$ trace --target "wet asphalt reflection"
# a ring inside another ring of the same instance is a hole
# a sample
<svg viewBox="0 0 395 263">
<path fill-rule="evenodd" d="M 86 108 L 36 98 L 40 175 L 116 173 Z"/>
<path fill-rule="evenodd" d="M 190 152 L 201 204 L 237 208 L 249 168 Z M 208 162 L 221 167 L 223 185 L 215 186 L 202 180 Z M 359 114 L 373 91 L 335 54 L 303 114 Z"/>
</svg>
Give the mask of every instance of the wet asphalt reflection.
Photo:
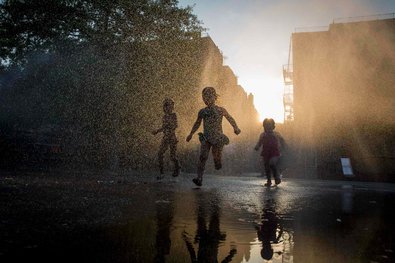
<svg viewBox="0 0 395 263">
<path fill-rule="evenodd" d="M 114 217 L 100 221 L 96 216 L 94 223 L 82 222 L 83 216 L 69 226 L 60 225 L 54 226 L 49 221 L 47 228 L 43 227 L 24 226 L 22 219 L 16 229 L 29 239 L 19 243 L 14 240 L 11 232 L 2 237 L 3 250 L 0 249 L 0 257 L 10 262 L 38 259 L 43 262 L 226 262 L 394 262 L 394 223 L 392 210 L 395 206 L 395 186 L 388 184 L 322 181 L 287 179 L 278 187 L 267 188 L 263 187 L 264 179 L 252 176 L 246 177 L 230 177 L 206 176 L 203 188 L 195 188 L 190 181 L 192 177 L 185 175 L 179 179 L 167 178 L 160 182 L 150 178 L 128 179 L 123 185 L 133 185 L 140 189 L 113 201 L 113 210 L 105 212 Z M 111 183 L 106 188 L 116 192 L 119 185 Z M 57 213 L 62 212 L 52 209 L 43 213 Z M 95 199 L 99 192 L 94 192 L 92 199 Z M 90 204 L 85 209 L 95 209 Z M 38 214 L 32 213 L 27 215 L 33 217 Z M 30 248 L 25 244 L 33 244 Z M 122 207 L 117 203 L 122 201 Z"/>
</svg>

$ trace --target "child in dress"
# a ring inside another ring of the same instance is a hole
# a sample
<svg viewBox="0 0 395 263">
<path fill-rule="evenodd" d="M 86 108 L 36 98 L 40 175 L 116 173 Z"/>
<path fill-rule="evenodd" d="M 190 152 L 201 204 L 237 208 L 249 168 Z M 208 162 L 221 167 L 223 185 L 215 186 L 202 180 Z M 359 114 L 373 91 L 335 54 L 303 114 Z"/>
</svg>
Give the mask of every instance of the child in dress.
<svg viewBox="0 0 395 263">
<path fill-rule="evenodd" d="M 277 165 L 281 155 L 281 146 L 284 145 L 284 140 L 279 133 L 274 131 L 275 127 L 275 121 L 270 118 L 266 118 L 263 122 L 264 132 L 260 134 L 259 140 L 254 149 L 255 149 L 257 152 L 262 145 L 261 157 L 262 155 L 264 170 L 264 174 L 266 175 L 267 179 L 265 186 L 271 186 L 272 182 L 271 181 L 271 175 L 273 174 L 275 181 L 276 186 L 281 183 L 281 179 L 280 175 L 278 171 Z"/>
<path fill-rule="evenodd" d="M 210 150 L 211 149 L 214 161 L 215 167 L 218 170 L 222 168 L 222 152 L 224 145 L 230 144 L 227 136 L 223 134 L 222 125 L 222 120 L 224 116 L 232 126 L 236 135 L 240 134 L 241 131 L 232 116 L 228 113 L 226 109 L 215 104 L 218 96 L 215 89 L 212 87 L 205 87 L 202 92 L 202 98 L 207 107 L 204 108 L 199 111 L 197 119 L 194 124 L 190 133 L 186 139 L 187 143 L 191 140 L 193 135 L 198 129 L 203 121 L 203 133 L 199 133 L 199 139 L 201 144 L 199 160 L 197 170 L 197 177 L 192 180 L 198 186 L 202 185 L 203 174 L 205 169 L 205 164 L 208 158 Z"/>
</svg>

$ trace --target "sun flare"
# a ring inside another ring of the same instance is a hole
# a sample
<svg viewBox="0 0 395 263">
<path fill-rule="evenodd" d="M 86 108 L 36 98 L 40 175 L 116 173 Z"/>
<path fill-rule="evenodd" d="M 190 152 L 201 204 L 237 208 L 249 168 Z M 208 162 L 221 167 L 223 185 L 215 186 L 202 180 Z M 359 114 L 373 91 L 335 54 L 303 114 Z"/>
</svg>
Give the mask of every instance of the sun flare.
<svg viewBox="0 0 395 263">
<path fill-rule="evenodd" d="M 263 121 L 263 119 L 268 118 L 272 118 L 279 123 L 283 123 L 284 119 L 283 94 L 283 84 L 281 78 L 274 78 L 270 79 L 266 79 L 244 80 L 240 79 L 241 82 L 243 82 L 242 86 L 244 87 L 247 92 L 251 92 L 254 97 L 254 105 L 259 114 L 259 122 Z"/>
</svg>

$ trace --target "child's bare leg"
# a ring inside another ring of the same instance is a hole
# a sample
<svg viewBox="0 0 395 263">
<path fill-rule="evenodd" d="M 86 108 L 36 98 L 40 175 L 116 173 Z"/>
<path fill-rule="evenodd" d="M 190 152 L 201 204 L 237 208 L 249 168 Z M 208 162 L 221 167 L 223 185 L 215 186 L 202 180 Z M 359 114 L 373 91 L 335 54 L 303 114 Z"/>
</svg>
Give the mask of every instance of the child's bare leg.
<svg viewBox="0 0 395 263">
<path fill-rule="evenodd" d="M 197 168 L 197 178 L 201 180 L 202 180 L 203 174 L 205 169 L 205 165 L 208 158 L 211 146 L 209 143 L 205 142 L 201 144 L 199 160 Z"/>
<path fill-rule="evenodd" d="M 161 175 L 164 174 L 164 155 L 166 151 L 168 146 L 166 142 L 164 141 L 162 141 L 162 142 L 159 149 L 158 156 L 158 160 L 160 172 Z"/>
<path fill-rule="evenodd" d="M 261 176 L 264 177 L 266 176 L 265 161 L 264 163 L 263 157 L 260 163 L 260 166 Z"/>
<path fill-rule="evenodd" d="M 281 179 L 276 165 L 271 165 L 271 169 L 275 180 L 275 183 L 276 185 L 281 183 Z"/>
<path fill-rule="evenodd" d="M 213 158 L 215 166 L 215 169 L 218 170 L 222 168 L 222 154 L 223 146 L 213 146 L 212 149 Z"/>
<path fill-rule="evenodd" d="M 269 161 L 264 161 L 264 166 L 265 172 L 267 179 L 267 183 L 264 185 L 269 186 L 271 185 L 271 169 Z"/>
<path fill-rule="evenodd" d="M 171 144 L 170 145 L 170 157 L 172 161 L 174 164 L 174 169 L 173 176 L 178 176 L 181 168 L 179 164 L 179 161 L 177 157 L 177 144 L 175 143 Z"/>
<path fill-rule="evenodd" d="M 272 171 L 275 181 L 276 185 L 277 184 L 281 183 L 281 180 L 278 172 L 277 165 L 279 158 L 280 157 L 275 157 L 271 158 L 269 163 L 271 171 Z"/>
</svg>

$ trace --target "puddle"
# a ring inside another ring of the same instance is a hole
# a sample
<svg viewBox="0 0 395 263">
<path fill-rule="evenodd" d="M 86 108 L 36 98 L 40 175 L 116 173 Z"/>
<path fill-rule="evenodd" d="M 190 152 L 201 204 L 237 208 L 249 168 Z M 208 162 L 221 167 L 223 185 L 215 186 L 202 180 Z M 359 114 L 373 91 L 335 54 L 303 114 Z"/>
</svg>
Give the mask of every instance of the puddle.
<svg viewBox="0 0 395 263">
<path fill-rule="evenodd" d="M 114 208 L 120 221 L 106 221 L 102 224 L 69 225 L 65 228 L 59 227 L 47 232 L 40 232 L 31 228 L 25 230 L 24 243 L 8 244 L 8 251 L 0 250 L 0 258 L 10 261 L 38 259 L 42 262 L 232 262 L 240 263 L 275 262 L 394 262 L 394 223 L 391 212 L 388 208 L 395 207 L 395 195 L 391 193 L 361 191 L 345 188 L 338 191 L 323 191 L 318 188 L 296 194 L 296 190 L 285 185 L 282 190 L 268 191 L 259 186 L 252 188 L 248 192 L 236 191 L 233 185 L 222 189 L 206 188 L 196 191 L 192 190 L 175 191 L 159 186 L 151 189 L 147 195 L 142 189 L 140 199 L 128 200 L 122 213 Z"/>
</svg>

